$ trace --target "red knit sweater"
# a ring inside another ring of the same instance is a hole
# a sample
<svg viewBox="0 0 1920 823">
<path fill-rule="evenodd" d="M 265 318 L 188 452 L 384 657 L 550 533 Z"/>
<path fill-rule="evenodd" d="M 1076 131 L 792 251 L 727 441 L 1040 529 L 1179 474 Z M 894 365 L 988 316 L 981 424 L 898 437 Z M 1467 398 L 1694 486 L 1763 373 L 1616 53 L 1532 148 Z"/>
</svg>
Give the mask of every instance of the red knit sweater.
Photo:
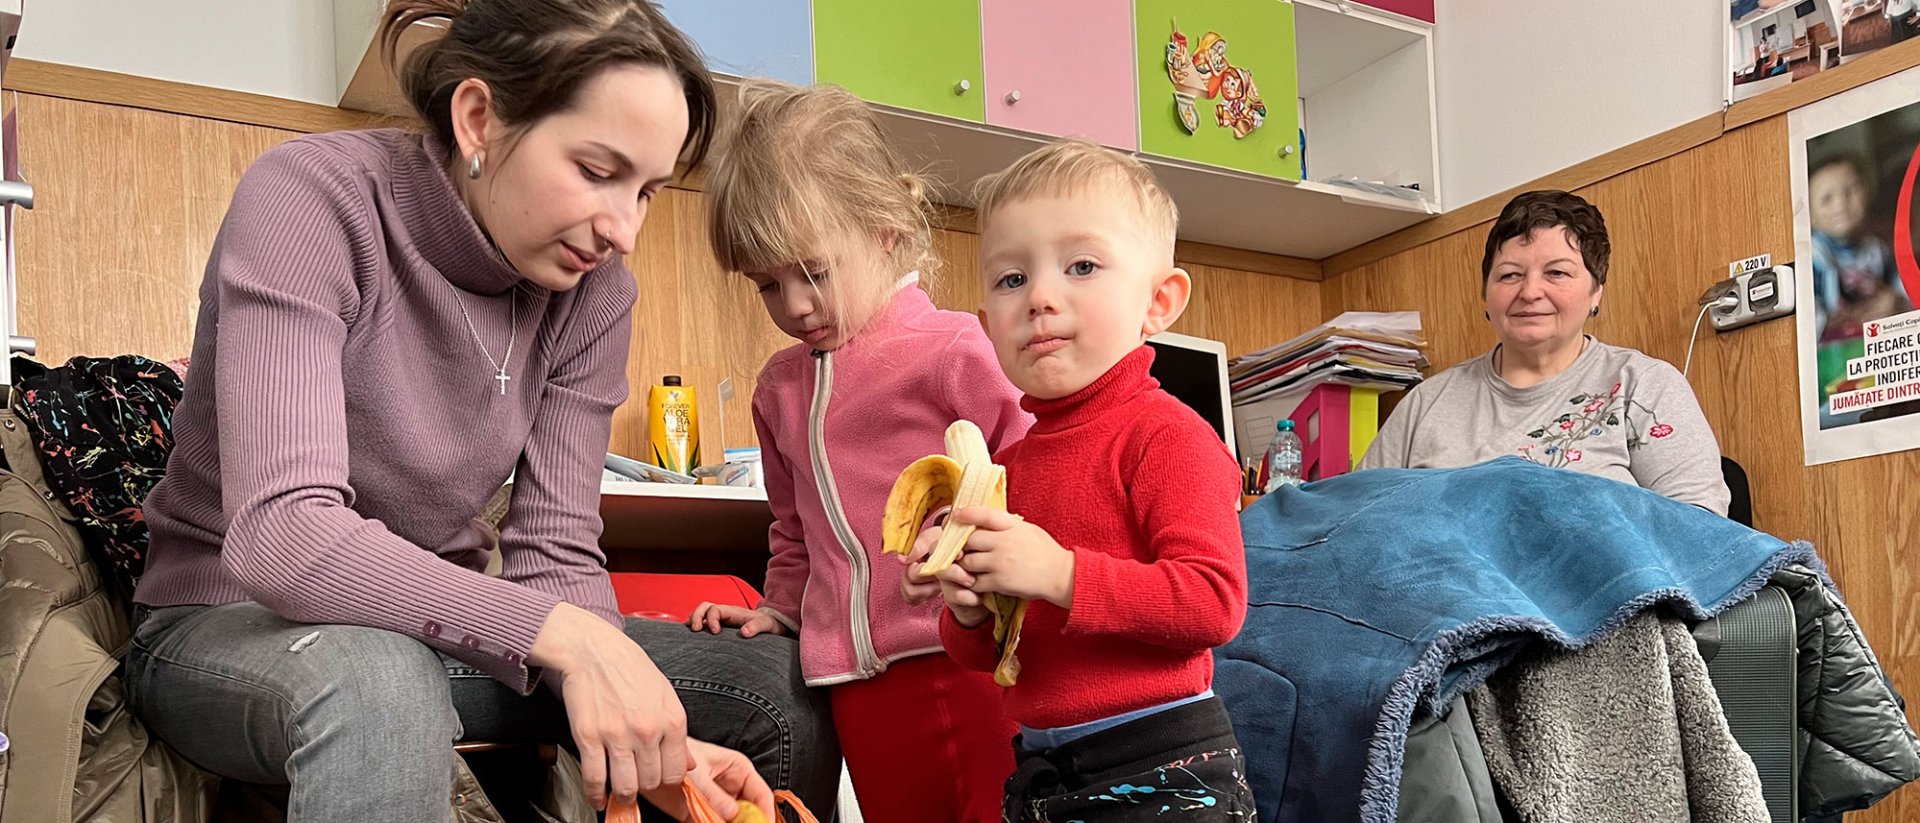
<svg viewBox="0 0 1920 823">
<path fill-rule="evenodd" d="M 1211 687 L 1211 650 L 1235 636 L 1245 615 L 1247 592 L 1244 550 L 1236 511 L 1240 474 L 1224 444 L 1197 414 L 1164 391 L 1149 374 L 1154 352 L 1144 345 L 1086 388 L 1058 401 L 1025 397 L 1021 405 L 1037 417 L 1028 435 L 995 457 L 1009 472 L 1009 508 L 1077 554 L 1072 612 L 1038 600 L 1030 606 L 1017 653 L 1023 666 L 1017 685 L 1005 691 L 1009 716 L 1028 727 L 1049 728 L 1080 724 L 1198 694 Z M 943 645 L 965 667 L 990 671 L 997 662 L 989 620 L 973 630 L 960 626 L 948 612 L 942 618 Z"/>
</svg>

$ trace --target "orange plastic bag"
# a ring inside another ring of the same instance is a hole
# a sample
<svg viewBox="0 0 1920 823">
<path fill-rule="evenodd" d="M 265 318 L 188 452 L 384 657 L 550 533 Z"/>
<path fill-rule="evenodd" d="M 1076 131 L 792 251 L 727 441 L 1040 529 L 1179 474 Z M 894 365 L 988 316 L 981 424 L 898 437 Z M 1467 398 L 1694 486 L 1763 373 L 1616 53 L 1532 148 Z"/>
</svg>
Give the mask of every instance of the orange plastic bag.
<svg viewBox="0 0 1920 823">
<path fill-rule="evenodd" d="M 757 806 L 743 801 L 736 816 L 730 821 L 722 818 L 704 796 L 699 793 L 691 783 L 682 783 L 685 797 L 691 812 L 690 823 L 774 823 L 764 820 Z M 642 823 L 636 800 L 623 803 L 617 802 L 608 808 L 604 823 Z M 774 793 L 776 810 L 783 803 L 791 807 L 802 823 L 818 823 L 817 819 L 791 791 L 777 789 Z"/>
</svg>

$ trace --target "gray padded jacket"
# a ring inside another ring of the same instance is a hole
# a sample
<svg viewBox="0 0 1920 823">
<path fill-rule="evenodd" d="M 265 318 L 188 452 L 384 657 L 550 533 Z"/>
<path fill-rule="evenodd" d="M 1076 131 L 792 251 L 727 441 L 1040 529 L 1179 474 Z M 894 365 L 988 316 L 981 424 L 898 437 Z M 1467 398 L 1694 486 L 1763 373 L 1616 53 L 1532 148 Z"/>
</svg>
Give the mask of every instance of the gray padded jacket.
<svg viewBox="0 0 1920 823">
<path fill-rule="evenodd" d="M 1820 574 L 1796 565 L 1777 573 L 1771 582 L 1789 592 L 1798 630 L 1798 690 L 1801 744 L 1800 811 L 1803 817 L 1817 817 L 1864 808 L 1920 776 L 1920 745 L 1904 711 L 1904 702 L 1881 667 L 1850 612 Z"/>
</svg>

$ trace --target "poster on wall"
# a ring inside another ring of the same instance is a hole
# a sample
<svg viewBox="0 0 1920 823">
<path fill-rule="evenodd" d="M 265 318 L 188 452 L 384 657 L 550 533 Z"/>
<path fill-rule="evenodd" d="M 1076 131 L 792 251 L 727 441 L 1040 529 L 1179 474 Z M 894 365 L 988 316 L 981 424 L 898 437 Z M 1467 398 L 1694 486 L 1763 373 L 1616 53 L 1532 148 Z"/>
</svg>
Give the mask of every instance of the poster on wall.
<svg viewBox="0 0 1920 823">
<path fill-rule="evenodd" d="M 1797 322 L 1802 427 L 1807 465 L 1920 448 L 1920 314 L 1913 301 L 1920 296 L 1920 259 L 1916 259 L 1916 177 L 1920 175 L 1920 68 L 1914 68 L 1792 111 L 1789 116 L 1792 201 L 1799 276 Z"/>
<path fill-rule="evenodd" d="M 1920 0 L 1730 0 L 1730 27 L 1727 42 L 1731 100 L 1737 101 L 1791 84 L 1920 34 Z"/>
<path fill-rule="evenodd" d="M 1839 60 L 1844 62 L 1893 44 L 1905 41 L 1920 33 L 1920 4 L 1912 0 L 1828 0 L 1834 4 L 1835 17 L 1838 23 L 1840 47 Z"/>
<path fill-rule="evenodd" d="M 1840 39 L 1835 6 L 1847 0 L 1730 0 L 1731 26 L 1728 36 L 1728 59 L 1731 88 L 1730 100 L 1739 101 L 1789 84 L 1840 64 Z"/>
</svg>

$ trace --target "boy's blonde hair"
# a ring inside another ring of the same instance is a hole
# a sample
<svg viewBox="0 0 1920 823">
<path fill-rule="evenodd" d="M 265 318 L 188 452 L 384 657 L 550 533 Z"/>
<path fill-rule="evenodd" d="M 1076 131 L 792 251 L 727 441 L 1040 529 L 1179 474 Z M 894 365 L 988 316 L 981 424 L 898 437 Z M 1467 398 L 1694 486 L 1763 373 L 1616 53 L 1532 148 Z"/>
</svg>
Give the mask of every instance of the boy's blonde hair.
<svg viewBox="0 0 1920 823">
<path fill-rule="evenodd" d="M 868 104 L 843 89 L 828 85 L 802 87 L 774 80 L 752 79 L 743 84 L 731 137 L 707 179 L 709 239 L 719 266 L 730 272 L 762 271 L 796 263 L 817 264 L 840 243 L 892 240 L 887 277 L 829 277 L 819 282 L 830 315 L 839 318 L 879 307 L 893 292 L 900 276 L 912 270 L 929 276 L 936 262 L 931 249 L 930 205 L 924 180 L 910 171 L 889 144 Z"/>
<path fill-rule="evenodd" d="M 978 221 L 983 230 L 996 210 L 1012 202 L 1040 196 L 1064 197 L 1081 195 L 1094 190 L 1122 192 L 1134 198 L 1142 223 L 1165 248 L 1166 261 L 1172 263 L 1178 224 L 1178 207 L 1150 170 L 1136 158 L 1081 138 L 1060 139 L 1029 153 L 1004 170 L 981 179 L 974 188 Z"/>
</svg>

